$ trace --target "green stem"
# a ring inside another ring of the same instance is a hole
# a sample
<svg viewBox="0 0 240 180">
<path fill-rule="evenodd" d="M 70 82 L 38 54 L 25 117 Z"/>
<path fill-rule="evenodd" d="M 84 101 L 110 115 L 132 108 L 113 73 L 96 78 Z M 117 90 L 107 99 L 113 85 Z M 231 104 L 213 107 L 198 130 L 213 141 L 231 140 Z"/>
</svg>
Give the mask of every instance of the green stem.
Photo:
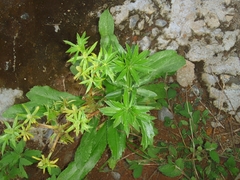
<svg viewBox="0 0 240 180">
<path fill-rule="evenodd" d="M 189 108 L 188 103 L 187 104 L 187 108 L 189 116 L 190 114 L 189 123 L 191 134 L 192 150 L 192 162 L 196 176 L 197 176 L 198 179 L 199 177 L 196 167 L 195 162 L 194 158 L 195 160 L 195 153 L 196 155 L 195 151 L 195 147 L 196 147 L 194 140 L 193 124 L 193 118 L 192 113 Z"/>
<path fill-rule="evenodd" d="M 146 159 L 157 164 L 159 164 L 157 162 L 149 158 L 147 153 L 143 151 L 140 149 L 139 148 L 137 145 L 128 140 L 127 140 L 129 144 L 130 144 L 136 147 L 138 149 L 136 150 L 135 150 L 132 148 L 127 144 L 127 147 L 135 154 L 144 159 Z M 139 151 L 142 153 L 137 152 Z"/>
</svg>

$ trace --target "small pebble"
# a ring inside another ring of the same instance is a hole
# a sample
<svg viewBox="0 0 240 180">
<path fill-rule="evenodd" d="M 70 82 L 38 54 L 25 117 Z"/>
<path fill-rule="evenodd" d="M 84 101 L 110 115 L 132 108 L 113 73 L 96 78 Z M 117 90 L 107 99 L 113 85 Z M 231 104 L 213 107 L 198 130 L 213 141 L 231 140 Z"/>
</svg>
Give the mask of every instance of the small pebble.
<svg viewBox="0 0 240 180">
<path fill-rule="evenodd" d="M 172 112 L 170 112 L 168 108 L 164 107 L 162 107 L 162 109 L 158 111 L 158 119 L 162 121 L 164 121 L 165 118 L 168 117 L 171 119 L 173 119 L 173 115 Z"/>
<path fill-rule="evenodd" d="M 29 14 L 27 13 L 25 13 L 21 15 L 20 18 L 24 20 L 27 20 L 29 18 Z"/>
<path fill-rule="evenodd" d="M 114 179 L 115 180 L 120 180 L 121 176 L 120 173 L 112 171 L 111 174 Z"/>
<path fill-rule="evenodd" d="M 161 27 L 162 27 L 166 26 L 167 22 L 166 21 L 161 19 L 157 19 L 155 22 L 155 25 Z"/>
<path fill-rule="evenodd" d="M 141 50 L 148 50 L 151 44 L 150 38 L 148 36 L 144 36 L 142 40 L 139 42 L 139 46 L 141 47 Z"/>
<path fill-rule="evenodd" d="M 160 30 L 159 29 L 155 27 L 155 28 L 152 29 L 152 36 L 155 37 L 159 34 Z"/>
<path fill-rule="evenodd" d="M 139 15 L 137 14 L 132 16 L 131 15 L 129 22 L 130 20 L 129 25 L 130 30 L 131 29 L 134 29 L 136 25 L 139 20 Z"/>
</svg>

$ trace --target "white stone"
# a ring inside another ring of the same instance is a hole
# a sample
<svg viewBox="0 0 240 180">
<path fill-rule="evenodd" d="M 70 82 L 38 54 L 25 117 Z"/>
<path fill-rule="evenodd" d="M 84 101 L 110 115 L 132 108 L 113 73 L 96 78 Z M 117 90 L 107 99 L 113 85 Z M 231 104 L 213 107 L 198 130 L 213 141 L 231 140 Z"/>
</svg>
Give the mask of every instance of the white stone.
<svg viewBox="0 0 240 180">
<path fill-rule="evenodd" d="M 145 20 L 143 18 L 138 24 L 138 28 L 139 30 L 143 30 L 144 28 Z"/>
<path fill-rule="evenodd" d="M 143 50 L 148 50 L 151 44 L 150 38 L 148 36 L 144 36 L 142 39 L 142 41 L 141 39 L 138 43 L 142 51 Z"/>
<path fill-rule="evenodd" d="M 110 8 L 110 12 L 114 15 L 115 24 L 118 25 L 122 22 L 128 18 L 129 14 L 130 11 L 137 10 L 144 12 L 147 14 L 151 14 L 157 9 L 155 9 L 151 0 L 137 0 L 134 2 L 129 1 L 131 0 L 126 0 L 123 5 L 121 5 Z"/>
<path fill-rule="evenodd" d="M 159 27 L 163 27 L 166 26 L 167 22 L 166 21 L 161 19 L 157 19 L 155 22 L 155 25 Z"/>
<path fill-rule="evenodd" d="M 212 37 L 221 38 L 222 38 L 224 34 L 221 29 L 218 28 L 216 29 L 210 33 L 214 36 Z"/>
<path fill-rule="evenodd" d="M 200 35 L 202 35 L 206 34 L 207 30 L 206 26 L 205 28 L 205 22 L 203 20 L 200 20 L 192 22 L 190 26 L 192 30 L 193 30 L 195 34 Z"/>
<path fill-rule="evenodd" d="M 6 120 L 6 119 L 2 117 L 2 113 L 6 110 L 11 106 L 14 104 L 16 98 L 22 98 L 23 92 L 23 91 L 16 89 L 12 89 L 0 88 L 0 120 Z"/>
<path fill-rule="evenodd" d="M 193 22 L 196 17 L 196 12 L 195 1 L 189 0 L 183 0 L 185 1 L 179 0 L 172 0 L 171 18 L 170 20 L 169 27 L 166 29 L 164 29 L 164 32 L 167 38 L 174 39 L 181 45 L 186 45 L 190 36 L 192 35 L 192 32 L 190 26 L 191 22 Z"/>
<path fill-rule="evenodd" d="M 171 41 L 168 45 L 166 49 L 171 50 L 177 50 L 179 47 L 178 43 L 175 41 Z"/>
<path fill-rule="evenodd" d="M 157 39 L 158 45 L 158 49 L 161 50 L 166 49 L 167 46 L 170 41 L 171 40 L 166 40 L 163 36 L 159 36 Z"/>
<path fill-rule="evenodd" d="M 202 77 L 202 79 L 207 85 L 208 86 L 215 86 L 216 83 L 219 82 L 218 78 L 215 76 L 211 74 L 205 73 L 203 73 L 201 79 Z"/>
<path fill-rule="evenodd" d="M 186 56 L 190 61 L 197 62 L 202 60 L 205 61 L 214 56 L 215 52 L 212 50 L 215 48 L 211 45 L 205 44 L 207 43 L 203 40 L 200 41 L 195 39 L 190 43 L 190 49 Z"/>
<path fill-rule="evenodd" d="M 128 10 L 127 5 L 122 5 L 124 6 L 116 6 L 111 8 L 110 11 L 114 16 L 113 15 L 115 22 L 115 24 L 118 25 L 122 22 L 128 18 L 129 14 L 129 8 Z"/>
<path fill-rule="evenodd" d="M 224 86 L 228 81 L 229 83 L 229 79 L 230 80 L 232 76 L 227 74 L 222 74 L 221 73 L 220 78 Z"/>
<path fill-rule="evenodd" d="M 226 15 L 225 18 L 226 16 L 226 21 L 229 22 L 231 22 L 234 16 L 232 15 Z"/>
<path fill-rule="evenodd" d="M 222 52 L 214 52 L 217 53 L 212 56 L 208 56 L 210 57 L 206 59 L 205 62 L 204 67 L 204 71 L 208 73 L 212 73 L 213 72 L 212 70 L 212 66 L 214 66 L 218 64 L 220 64 L 221 60 L 222 62 L 223 56 L 224 56 Z"/>
<path fill-rule="evenodd" d="M 60 31 L 60 29 L 59 24 L 55 24 L 54 27 L 55 32 L 58 33 L 56 32 Z"/>
<path fill-rule="evenodd" d="M 229 31 L 225 32 L 224 36 L 223 37 L 223 45 L 225 50 L 228 51 L 235 45 L 237 38 L 237 37 L 239 34 L 239 30 L 234 30 L 236 31 Z"/>
<path fill-rule="evenodd" d="M 159 34 L 160 30 L 156 27 L 152 29 L 152 33 L 151 33 L 153 37 L 155 37 Z"/>
<path fill-rule="evenodd" d="M 212 65 L 211 68 L 208 73 L 212 73 L 212 72 L 216 74 L 229 74 L 234 76 L 239 75 L 240 75 L 240 61 L 238 57 L 229 57 L 229 58 L 223 61 L 218 62 L 218 64 Z M 206 71 L 208 71 L 207 67 L 205 70 Z"/>
<path fill-rule="evenodd" d="M 240 123 L 240 112 L 238 112 L 237 114 L 236 112 L 235 119 L 236 121 Z"/>
<path fill-rule="evenodd" d="M 170 112 L 168 108 L 164 107 L 162 107 L 161 110 L 158 111 L 158 119 L 162 121 L 164 121 L 166 117 L 171 118 L 169 119 L 173 119 L 173 115 L 172 112 Z"/>
<path fill-rule="evenodd" d="M 219 122 L 216 122 L 212 121 L 211 124 L 212 127 L 215 128 L 220 127 L 224 128 L 224 127 L 221 122 L 217 121 Z"/>
<path fill-rule="evenodd" d="M 160 8 L 160 12 L 161 16 L 165 17 L 170 18 L 171 6 L 169 3 L 165 2 L 161 2 Z"/>
<path fill-rule="evenodd" d="M 139 20 L 139 16 L 140 15 L 136 14 L 130 17 L 129 18 L 129 27 L 130 29 L 134 29 L 136 25 Z"/>
<path fill-rule="evenodd" d="M 210 95 L 210 97 L 215 99 L 213 103 L 217 108 L 224 111 L 229 113 L 230 114 L 235 114 L 236 110 L 240 107 L 240 85 L 232 84 L 231 86 L 226 88 L 227 89 L 219 90 L 213 87 L 211 87 L 209 91 Z"/>
<path fill-rule="evenodd" d="M 203 15 L 204 16 L 205 16 L 210 13 L 210 14 L 214 14 L 214 16 L 216 15 L 218 20 L 222 22 L 225 22 L 226 20 L 225 16 L 231 12 L 231 8 L 227 9 L 226 8 L 224 5 L 224 0 L 206 0 L 202 1 L 202 6 L 199 7 L 199 13 Z M 215 16 L 214 19 L 216 18 Z"/>
<path fill-rule="evenodd" d="M 154 24 L 153 21 L 153 15 L 151 15 L 150 18 L 147 16 L 146 17 L 146 21 L 150 27 L 151 26 Z"/>
<path fill-rule="evenodd" d="M 112 176 L 114 180 L 120 180 L 121 178 L 121 174 L 117 172 L 113 171 L 111 171 L 111 176 Z"/>
<path fill-rule="evenodd" d="M 191 86 L 193 83 L 194 78 L 195 80 L 195 74 L 194 72 L 195 66 L 192 62 L 188 61 L 186 61 L 186 65 L 185 65 L 180 69 L 177 71 L 177 81 L 180 85 L 184 87 Z"/>
<path fill-rule="evenodd" d="M 220 22 L 217 15 L 214 13 L 207 13 L 209 14 L 205 15 L 205 21 L 208 26 L 212 29 L 218 28 L 220 26 Z"/>
<path fill-rule="evenodd" d="M 230 5 L 231 1 L 232 0 L 225 0 L 225 4 L 228 5 Z"/>
</svg>

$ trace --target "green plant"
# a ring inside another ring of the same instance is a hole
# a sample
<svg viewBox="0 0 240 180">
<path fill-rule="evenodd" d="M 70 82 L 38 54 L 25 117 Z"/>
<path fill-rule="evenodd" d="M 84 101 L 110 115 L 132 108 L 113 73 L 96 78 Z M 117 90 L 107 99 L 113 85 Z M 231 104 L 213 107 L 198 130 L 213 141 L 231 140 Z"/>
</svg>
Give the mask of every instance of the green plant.
<svg viewBox="0 0 240 180">
<path fill-rule="evenodd" d="M 44 174 L 46 168 L 51 176 L 52 172 L 51 171 L 55 166 L 56 160 L 50 160 L 51 155 L 54 151 L 57 144 L 59 142 L 67 144 L 68 143 L 73 142 L 73 137 L 69 134 L 74 131 L 77 136 L 81 130 L 81 132 L 88 131 L 90 126 L 86 125 L 86 119 L 76 119 L 83 116 L 82 110 L 84 101 L 79 97 L 74 96 L 65 92 L 60 92 L 51 88 L 47 86 L 39 87 L 41 86 L 34 86 L 26 95 L 30 101 L 22 104 L 18 104 L 11 107 L 6 111 L 4 112 L 4 116 L 8 118 L 14 118 L 14 121 L 11 123 L 4 121 L 6 128 L 3 133 L 0 137 L 0 143 L 2 147 L 1 152 L 3 157 L 9 153 L 9 147 L 12 147 L 12 151 L 16 152 L 16 144 L 24 140 L 24 142 L 30 140 L 34 135 L 33 131 L 37 128 L 42 128 L 47 129 L 52 132 L 49 138 L 50 142 L 50 148 L 49 153 L 46 158 L 45 155 L 41 155 L 41 158 L 33 154 L 31 158 L 36 160 L 33 161 L 39 160 L 38 167 L 43 170 Z M 11 172 L 11 168 L 15 168 L 15 166 L 9 166 Z M 25 146 L 25 142 L 23 145 Z"/>
<path fill-rule="evenodd" d="M 75 44 L 69 41 L 63 41 L 71 47 L 66 51 L 73 56 L 68 62 L 72 63 L 70 70 L 74 75 L 74 79 L 86 87 L 86 93 L 81 97 L 77 97 L 64 92 L 59 92 L 46 86 L 42 87 L 37 86 L 33 88 L 26 94 L 30 101 L 21 105 L 16 105 L 10 108 L 4 113 L 5 117 L 17 119 L 21 128 L 23 128 L 24 135 L 20 136 L 21 132 L 17 129 L 18 134 L 13 139 L 17 142 L 19 138 L 25 138 L 27 141 L 31 135 L 27 133 L 32 126 L 36 128 L 41 127 L 52 130 L 50 155 L 46 158 L 42 154 L 42 158 L 34 158 L 40 161 L 38 166 L 44 170 L 51 171 L 51 167 L 55 167 L 56 160 L 50 160 L 51 154 L 54 153 L 55 147 L 58 142 L 68 143 L 73 141 L 73 137 L 69 134 L 74 131 L 76 136 L 83 133 L 80 144 L 76 151 L 74 160 L 68 166 L 65 170 L 59 174 L 58 179 L 83 179 L 86 174 L 93 168 L 107 147 L 111 150 L 111 156 L 107 164 L 113 169 L 126 148 L 126 142 L 132 132 L 141 134 L 141 144 L 144 150 L 153 144 L 153 139 L 155 135 L 155 131 L 153 123 L 154 117 L 149 114 L 150 110 L 159 108 L 162 100 L 166 97 L 164 83 L 155 83 L 158 78 L 173 73 L 185 64 L 185 59 L 172 50 L 168 50 L 155 53 L 151 55 L 149 51 L 139 52 L 139 47 L 126 45 L 126 50 L 120 45 L 114 33 L 114 21 L 108 10 L 102 13 L 99 22 L 99 31 L 101 36 L 99 53 L 94 52 L 98 42 L 89 47 L 87 45 L 87 39 L 85 31 L 81 36 L 77 34 L 77 43 Z M 47 117 L 43 124 L 41 122 L 42 117 Z M 63 120 L 59 119 L 64 116 Z"/>
<path fill-rule="evenodd" d="M 226 156 L 221 156 L 221 153 L 218 152 L 218 144 L 214 142 L 206 133 L 204 129 L 207 119 L 209 119 L 209 114 L 208 110 L 201 112 L 198 110 L 194 110 L 193 106 L 188 102 L 183 105 L 176 104 L 174 108 L 175 114 L 179 117 L 183 118 L 177 121 L 175 120 L 167 119 L 166 127 L 169 128 L 178 129 L 179 134 L 176 138 L 178 143 L 166 143 L 161 141 L 154 146 L 149 146 L 146 150 L 138 149 L 137 154 L 142 158 L 129 162 L 130 168 L 133 167 L 134 172 L 138 172 L 138 177 L 142 174 L 139 171 L 139 165 L 143 166 L 144 165 L 150 162 L 157 166 L 159 171 L 165 175 L 169 177 L 181 177 L 181 179 L 187 179 L 191 180 L 198 179 L 207 179 L 211 180 L 225 178 L 230 174 L 234 177 L 238 176 L 239 170 L 236 166 L 236 161 L 232 154 L 226 158 Z"/>
<path fill-rule="evenodd" d="M 33 156 L 39 157 L 42 151 L 36 150 L 25 149 L 25 142 L 22 140 L 20 141 L 14 145 L 11 142 L 7 152 L 1 156 L 0 165 L 1 169 L 0 173 L 1 179 L 6 180 L 10 180 L 18 177 L 19 178 L 28 178 L 28 176 L 24 168 L 26 166 L 32 165 L 32 164 L 36 162 L 32 157 Z"/>
<path fill-rule="evenodd" d="M 76 168 L 87 162 L 89 166 L 93 167 L 103 152 L 106 146 L 110 148 L 112 157 L 108 160 L 109 167 L 114 168 L 118 160 L 122 157 L 122 153 L 126 147 L 126 141 L 130 133 L 135 131 L 141 134 L 141 144 L 144 149 L 153 144 L 153 138 L 155 134 L 154 128 L 152 120 L 155 119 L 149 113 L 150 110 L 158 108 L 159 104 L 156 102 L 166 95 L 161 93 L 164 89 L 164 84 L 155 84 L 154 80 L 169 73 L 174 72 L 185 64 L 185 60 L 174 51 L 169 50 L 160 52 L 150 55 L 148 51 L 139 52 L 138 46 L 131 47 L 126 44 L 126 50 L 120 45 L 114 33 L 114 21 L 108 10 L 101 15 L 99 22 L 99 30 L 101 37 L 100 46 L 100 50 L 98 54 L 92 53 L 96 43 L 88 48 L 85 47 L 86 41 L 85 33 L 81 36 L 77 35 L 77 45 L 68 41 L 64 41 L 71 46 L 68 51 L 73 57 L 68 61 L 72 63 L 71 70 L 75 75 L 75 79 L 79 79 L 81 84 L 87 85 L 86 97 L 97 95 L 102 98 L 95 98 L 98 108 L 102 114 L 106 116 L 104 122 L 97 126 L 99 130 L 96 132 L 85 133 L 78 150 L 76 152 L 74 161 L 60 174 L 59 179 L 63 179 L 67 177 L 76 178 L 82 178 L 88 173 L 89 169 Z M 86 142 L 85 137 L 90 144 L 87 146 L 80 146 Z M 90 158 L 81 159 L 82 154 Z M 100 139 L 95 136 L 105 137 Z"/>
</svg>

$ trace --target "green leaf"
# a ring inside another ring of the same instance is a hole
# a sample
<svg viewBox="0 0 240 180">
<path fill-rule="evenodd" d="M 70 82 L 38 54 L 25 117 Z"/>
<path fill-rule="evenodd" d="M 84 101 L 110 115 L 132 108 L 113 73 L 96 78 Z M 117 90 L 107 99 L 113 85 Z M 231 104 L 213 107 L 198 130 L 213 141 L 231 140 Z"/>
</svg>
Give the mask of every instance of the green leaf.
<svg viewBox="0 0 240 180">
<path fill-rule="evenodd" d="M 184 162 L 182 158 L 180 158 L 176 160 L 175 163 L 178 169 L 181 169 L 182 172 L 184 168 Z"/>
<path fill-rule="evenodd" d="M 188 126 L 188 122 L 185 120 L 180 120 L 180 123 L 185 126 Z"/>
<path fill-rule="evenodd" d="M 160 172 L 164 174 L 165 176 L 172 177 L 176 177 L 181 175 L 182 173 L 180 169 L 179 168 L 178 169 L 176 165 L 172 164 L 167 164 L 162 166 L 161 166 L 158 168 Z"/>
<path fill-rule="evenodd" d="M 176 97 L 177 93 L 175 89 L 169 88 L 167 92 L 167 95 L 168 99 L 172 99 Z"/>
<path fill-rule="evenodd" d="M 78 102 L 79 105 L 83 103 L 84 101 L 79 96 L 75 96 L 66 92 L 61 92 L 51 88 L 52 87 L 46 86 L 34 86 L 26 95 L 31 101 L 36 103 L 40 105 L 52 105 L 53 102 L 60 101 L 63 99 L 67 99 L 68 101 L 73 100 L 77 102 Z"/>
<path fill-rule="evenodd" d="M 14 159 L 14 156 L 13 158 L 12 153 L 8 152 L 9 153 L 5 153 L 1 158 L 0 163 L 2 167 L 4 167 L 10 165 L 10 161 L 12 163 Z"/>
<path fill-rule="evenodd" d="M 105 10 L 101 15 L 99 21 L 99 32 L 101 35 L 102 36 L 106 36 L 110 34 L 110 35 L 114 34 L 114 22 L 113 18 L 110 13 L 109 10 Z"/>
<path fill-rule="evenodd" d="M 124 130 L 121 128 L 119 128 L 123 126 L 119 126 L 114 128 L 113 126 L 113 122 L 112 120 L 108 120 L 107 123 L 108 124 L 107 131 L 107 139 L 109 147 L 111 151 L 112 159 L 112 166 L 109 168 L 114 169 L 115 166 L 117 162 L 122 156 L 122 154 L 126 147 L 126 134 L 121 132 Z"/>
<path fill-rule="evenodd" d="M 228 159 L 224 164 L 226 167 L 231 168 L 236 166 L 236 162 L 233 156 L 229 157 Z"/>
<path fill-rule="evenodd" d="M 39 117 L 43 116 L 43 114 L 46 110 L 46 108 L 44 106 L 39 106 L 39 104 L 36 102 L 28 102 L 21 104 L 17 104 L 10 107 L 5 111 L 4 110 L 3 117 L 10 119 L 14 119 L 18 114 L 25 114 L 26 112 L 27 111 L 23 108 L 22 104 L 23 105 L 28 109 L 29 109 L 30 112 L 34 111 L 35 107 L 37 107 L 38 105 L 39 107 L 39 109 L 37 113 L 36 112 L 36 116 L 41 116 Z"/>
<path fill-rule="evenodd" d="M 165 84 L 163 83 L 159 83 L 155 84 L 148 84 L 140 87 L 140 89 L 142 89 L 150 91 L 156 94 L 157 96 L 155 97 L 154 95 L 154 99 L 162 99 L 167 97 L 166 95 Z"/>
<path fill-rule="evenodd" d="M 137 90 L 137 94 L 148 98 L 149 97 L 154 97 L 152 98 L 157 97 L 157 94 L 154 92 L 153 91 L 142 88 L 138 88 Z"/>
<path fill-rule="evenodd" d="M 153 145 L 153 139 L 154 135 L 155 135 L 153 126 L 152 122 L 139 119 L 138 118 L 138 123 L 139 123 L 141 128 L 142 138 L 141 145 L 142 145 L 144 149 L 146 149 L 148 145 Z"/>
<path fill-rule="evenodd" d="M 62 170 L 58 167 L 52 167 L 51 170 L 51 176 L 59 175 L 61 171 Z M 58 179 L 56 177 L 53 179 Z"/>
<path fill-rule="evenodd" d="M 209 152 L 209 154 L 212 160 L 216 162 L 217 163 L 221 162 L 220 161 L 220 159 L 218 153 L 215 151 L 213 150 Z"/>
<path fill-rule="evenodd" d="M 209 165 L 204 169 L 206 170 L 204 170 L 207 176 L 209 176 L 210 172 L 211 174 L 212 168 L 211 170 L 211 165 Z"/>
<path fill-rule="evenodd" d="M 211 143 L 207 141 L 204 146 L 204 148 L 208 151 L 216 150 L 218 146 L 217 143 Z"/>
<path fill-rule="evenodd" d="M 125 51 L 121 45 L 119 43 L 116 36 L 114 34 L 114 21 L 112 16 L 109 11 L 110 10 L 105 10 L 101 15 L 99 21 L 99 32 L 101 36 L 100 46 L 106 49 L 108 49 L 109 47 L 113 47 L 113 50 L 120 52 L 125 52 Z"/>
<path fill-rule="evenodd" d="M 100 110 L 104 115 L 111 116 L 115 115 L 115 114 L 123 108 L 123 105 L 120 103 L 116 101 L 111 101 L 112 100 L 108 101 L 105 101 L 106 103 L 109 107 L 105 107 L 100 109 Z"/>
<path fill-rule="evenodd" d="M 129 160 L 127 158 L 127 162 L 128 162 L 130 166 L 129 169 L 133 170 L 133 177 L 135 178 L 139 178 L 141 176 L 143 168 L 143 165 L 139 164 L 138 162 Z"/>
<path fill-rule="evenodd" d="M 41 156 L 41 151 L 37 150 L 26 149 L 24 152 L 24 157 L 26 158 L 30 158 L 34 163 L 35 161 L 32 157 L 32 156 L 39 157 Z"/>
<path fill-rule="evenodd" d="M 24 166 L 28 166 L 34 163 L 32 163 L 32 162 L 27 159 L 23 158 L 20 158 L 20 162 L 19 163 Z"/>
<path fill-rule="evenodd" d="M 191 118 L 191 116 L 193 109 L 192 105 L 188 102 L 187 101 L 184 105 L 184 107 L 183 107 L 180 105 L 176 105 L 174 108 L 174 110 L 175 112 L 180 114 L 185 117 L 190 118 Z"/>
<path fill-rule="evenodd" d="M 155 79 L 165 75 L 176 71 L 180 68 L 185 65 L 186 61 L 185 60 L 182 56 L 178 55 L 176 51 L 170 50 L 165 50 L 152 54 L 148 59 L 149 66 L 152 70 L 148 76 L 145 75 L 140 78 L 141 80 L 140 84 L 146 84 L 151 82 Z"/>
<path fill-rule="evenodd" d="M 156 155 L 160 152 L 161 148 L 152 146 L 150 146 L 149 148 L 148 146 L 147 152 L 148 156 L 150 156 L 152 158 L 157 158 L 158 156 Z"/>
<path fill-rule="evenodd" d="M 26 143 L 22 140 L 20 141 L 19 141 L 17 145 L 15 146 L 17 147 L 13 147 L 13 146 L 11 147 L 15 150 L 13 151 L 17 153 L 17 154 L 21 154 L 24 150 Z"/>
<path fill-rule="evenodd" d="M 167 127 L 171 127 L 173 124 L 173 120 L 168 117 L 165 117 L 164 122 L 164 126 Z"/>
<path fill-rule="evenodd" d="M 87 174 L 87 173 L 91 171 L 98 161 L 103 153 L 105 149 L 107 144 L 106 135 L 106 124 L 105 124 L 98 130 L 96 129 L 99 121 L 96 119 L 92 119 L 90 123 L 89 124 L 93 127 L 90 132 L 84 133 L 79 146 L 76 151 L 74 161 L 69 164 L 66 169 L 62 171 L 57 179 L 59 180 L 74 179 L 83 179 Z"/>
<path fill-rule="evenodd" d="M 25 95 L 29 98 L 30 102 L 24 103 L 23 104 L 30 112 L 34 111 L 35 107 L 39 106 L 39 109 L 36 115 L 41 117 L 44 116 L 43 112 L 47 112 L 45 106 L 47 105 L 51 106 L 54 102 L 58 101 L 62 101 L 64 99 L 69 100 L 67 101 L 73 100 L 73 104 L 77 105 L 81 105 L 85 102 L 80 98 L 82 97 L 72 95 L 66 92 L 61 92 L 51 88 L 48 86 L 35 86 Z M 12 106 L 6 110 L 3 114 L 3 117 L 8 118 L 14 118 L 19 114 L 25 114 L 26 112 L 22 105 L 22 104 L 17 104 L 13 106 Z"/>
<path fill-rule="evenodd" d="M 194 124 L 198 124 L 200 121 L 200 111 L 198 110 L 196 111 L 194 111 L 193 114 L 193 120 Z"/>
<path fill-rule="evenodd" d="M 231 173 L 235 176 L 237 176 L 239 172 L 239 170 L 236 165 L 236 162 L 233 156 L 229 157 L 228 159 L 224 164 Z"/>
<path fill-rule="evenodd" d="M 23 179 L 23 177 L 28 178 L 28 176 L 23 166 L 21 165 L 19 165 L 19 167 L 17 171 L 16 176 L 22 177 Z"/>
<path fill-rule="evenodd" d="M 169 149 L 169 154 L 174 157 L 177 157 L 177 152 L 176 148 L 172 145 L 170 145 L 168 149 Z"/>
</svg>

